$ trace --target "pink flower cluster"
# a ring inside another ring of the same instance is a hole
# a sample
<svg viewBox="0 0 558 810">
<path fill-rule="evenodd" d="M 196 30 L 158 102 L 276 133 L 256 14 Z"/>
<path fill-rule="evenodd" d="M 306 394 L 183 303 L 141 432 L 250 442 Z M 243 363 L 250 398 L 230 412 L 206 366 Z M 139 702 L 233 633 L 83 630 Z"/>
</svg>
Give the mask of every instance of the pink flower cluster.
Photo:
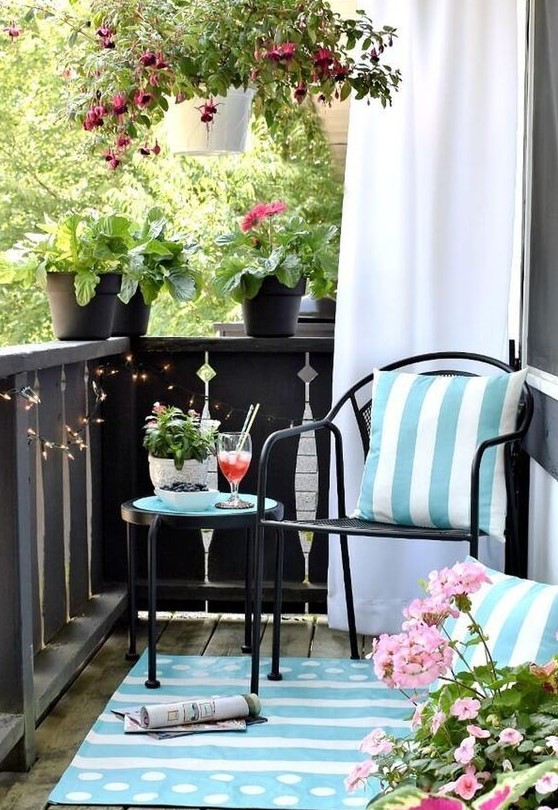
<svg viewBox="0 0 558 810">
<path fill-rule="evenodd" d="M 395 635 L 382 634 L 374 643 L 372 653 L 375 674 L 391 688 L 414 688 L 428 685 L 447 672 L 452 662 L 453 652 L 447 641 L 436 628 L 429 625 L 416 622 L 405 632 Z"/>
<path fill-rule="evenodd" d="M 426 586 L 427 596 L 423 599 L 416 599 L 404 609 L 403 632 L 397 635 L 382 634 L 374 643 L 372 653 L 376 675 L 391 687 L 402 688 L 412 688 L 431 684 L 451 667 L 453 651 L 448 642 L 436 628 L 449 616 L 457 617 L 459 613 L 452 601 L 466 596 L 479 590 L 483 583 L 490 581 L 483 567 L 472 563 L 457 563 L 453 567 L 431 572 Z"/>
<path fill-rule="evenodd" d="M 240 225 L 241 231 L 246 232 L 258 226 L 265 219 L 284 212 L 288 209 L 286 205 L 282 200 L 277 200 L 269 203 L 260 203 L 254 206 L 244 217 Z"/>
<path fill-rule="evenodd" d="M 443 597 L 449 600 L 453 597 L 466 596 L 477 592 L 483 584 L 491 582 L 483 567 L 476 564 L 463 562 L 456 564 L 450 568 L 446 568 L 439 571 L 434 571 L 429 574 L 427 586 L 427 590 L 432 596 Z"/>
</svg>

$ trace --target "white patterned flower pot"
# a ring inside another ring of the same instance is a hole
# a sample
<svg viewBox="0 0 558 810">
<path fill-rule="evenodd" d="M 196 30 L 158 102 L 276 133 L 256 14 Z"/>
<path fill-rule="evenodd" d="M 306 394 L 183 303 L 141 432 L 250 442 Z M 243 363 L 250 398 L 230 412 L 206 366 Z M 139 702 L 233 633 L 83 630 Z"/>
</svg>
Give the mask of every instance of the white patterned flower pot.
<svg viewBox="0 0 558 810">
<path fill-rule="evenodd" d="M 185 461 L 181 470 L 176 469 L 173 459 L 162 459 L 148 455 L 149 467 L 149 472 L 154 488 L 160 488 L 163 486 L 169 486 L 176 482 L 185 483 L 201 484 L 206 485 L 209 465 L 209 458 L 202 462 L 191 460 Z"/>
</svg>

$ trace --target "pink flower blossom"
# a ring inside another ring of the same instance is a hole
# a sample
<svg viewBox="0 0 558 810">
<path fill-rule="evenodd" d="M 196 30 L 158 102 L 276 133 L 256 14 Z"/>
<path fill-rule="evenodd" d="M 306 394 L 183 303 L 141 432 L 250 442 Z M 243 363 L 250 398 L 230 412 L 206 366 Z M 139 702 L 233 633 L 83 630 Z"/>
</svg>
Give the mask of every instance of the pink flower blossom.
<svg viewBox="0 0 558 810">
<path fill-rule="evenodd" d="M 382 729 L 376 729 L 366 736 L 359 744 L 359 751 L 375 756 L 383 754 L 389 754 L 393 749 L 393 744 Z"/>
<path fill-rule="evenodd" d="M 124 133 L 120 133 L 117 137 L 116 142 L 116 146 L 120 149 L 124 149 L 131 145 L 131 138 L 128 134 Z"/>
<path fill-rule="evenodd" d="M 344 783 L 347 791 L 351 792 L 364 783 L 369 775 L 377 772 L 378 768 L 377 764 L 372 760 L 366 760 L 356 765 L 356 766 L 346 778 Z"/>
<path fill-rule="evenodd" d="M 456 717 L 460 720 L 474 719 L 477 717 L 481 704 L 477 699 L 466 697 L 464 698 L 458 698 L 451 707 L 450 710 L 451 715 Z"/>
<path fill-rule="evenodd" d="M 443 620 L 449 616 L 456 618 L 459 616 L 459 611 L 452 607 L 449 600 L 441 596 L 429 596 L 422 599 L 415 599 L 403 609 L 403 614 L 407 621 L 402 625 L 403 629 L 408 629 L 411 623 L 421 622 L 433 626 L 439 625 Z"/>
<path fill-rule="evenodd" d="M 502 730 L 499 735 L 498 741 L 503 745 L 510 745 L 515 746 L 519 744 L 524 738 L 523 734 L 515 729 L 509 727 Z"/>
<path fill-rule="evenodd" d="M 552 793 L 558 789 L 558 773 L 550 772 L 542 776 L 535 784 L 535 789 L 537 793 L 545 795 L 544 794 Z"/>
<path fill-rule="evenodd" d="M 418 704 L 416 707 L 411 720 L 411 728 L 415 729 L 421 726 L 422 720 L 422 715 L 424 708 L 424 704 Z"/>
<path fill-rule="evenodd" d="M 308 92 L 307 87 L 303 82 L 299 82 L 295 88 L 293 93 L 295 101 L 299 104 L 301 104 L 305 98 Z"/>
<path fill-rule="evenodd" d="M 5 26 L 3 30 L 11 39 L 13 41 L 21 35 L 23 29 L 17 27 L 13 24 Z"/>
<path fill-rule="evenodd" d="M 475 737 L 466 737 L 454 752 L 454 760 L 462 764 L 468 764 L 474 758 Z"/>
<path fill-rule="evenodd" d="M 259 225 L 262 220 L 268 217 L 285 212 L 287 208 L 286 204 L 281 200 L 277 200 L 269 203 L 260 203 L 253 207 L 244 217 L 240 225 L 240 229 L 244 232 L 248 231 Z"/>
<path fill-rule="evenodd" d="M 440 727 L 442 726 L 446 719 L 446 715 L 444 712 L 437 710 L 434 714 L 432 718 L 431 726 L 431 730 L 432 734 L 436 734 Z"/>
<path fill-rule="evenodd" d="M 148 106 L 152 103 L 153 99 L 153 95 L 150 93 L 143 90 L 138 90 L 134 96 L 134 104 L 140 108 L 144 108 Z"/>
<path fill-rule="evenodd" d="M 145 51 L 139 58 L 139 60 L 143 66 L 149 67 L 151 66 L 155 66 L 157 61 L 157 56 L 154 52 L 150 51 Z"/>
<path fill-rule="evenodd" d="M 470 735 L 478 739 L 486 738 L 490 737 L 490 731 L 482 728 L 476 725 L 471 724 L 467 725 L 466 729 Z"/>
<path fill-rule="evenodd" d="M 123 115 L 127 110 L 127 100 L 125 94 L 120 93 L 113 96 L 111 101 L 111 105 L 113 110 L 114 115 Z"/>
<path fill-rule="evenodd" d="M 453 651 L 436 628 L 425 625 L 414 625 L 405 632 L 397 635 L 382 634 L 373 644 L 374 671 L 378 677 L 391 687 L 403 688 L 429 685 L 446 672 L 451 665 Z"/>
<path fill-rule="evenodd" d="M 457 563 L 452 567 L 430 572 L 427 585 L 427 592 L 433 596 L 442 596 L 448 598 L 456 596 L 469 595 L 478 591 L 484 583 L 491 583 L 490 579 L 487 575 L 483 566 L 475 563 L 464 563 Z"/>
<path fill-rule="evenodd" d="M 454 792 L 462 798 L 462 799 L 467 800 L 471 799 L 482 786 L 473 772 L 468 772 L 461 775 L 456 781 L 454 787 Z"/>
</svg>

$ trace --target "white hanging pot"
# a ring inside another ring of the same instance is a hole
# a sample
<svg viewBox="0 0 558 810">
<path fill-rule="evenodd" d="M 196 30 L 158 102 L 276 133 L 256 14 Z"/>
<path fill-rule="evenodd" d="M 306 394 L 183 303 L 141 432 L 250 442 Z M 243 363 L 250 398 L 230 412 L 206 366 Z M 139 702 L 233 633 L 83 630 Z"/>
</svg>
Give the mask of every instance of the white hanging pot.
<svg viewBox="0 0 558 810">
<path fill-rule="evenodd" d="M 204 99 L 196 98 L 177 103 L 173 100 L 169 100 L 169 108 L 165 115 L 168 145 L 171 152 L 196 155 L 245 152 L 246 148 L 252 100 L 255 91 L 230 88 L 226 96 L 219 96 L 212 98 L 216 111 L 211 122 L 202 122 L 200 109 L 205 103 Z"/>
<path fill-rule="evenodd" d="M 176 482 L 206 485 L 209 465 L 209 458 L 203 461 L 189 460 L 185 461 L 181 469 L 177 471 L 173 459 L 169 459 L 157 458 L 149 454 L 148 456 L 150 477 L 154 488 L 160 488 L 163 486 L 169 486 Z"/>
</svg>

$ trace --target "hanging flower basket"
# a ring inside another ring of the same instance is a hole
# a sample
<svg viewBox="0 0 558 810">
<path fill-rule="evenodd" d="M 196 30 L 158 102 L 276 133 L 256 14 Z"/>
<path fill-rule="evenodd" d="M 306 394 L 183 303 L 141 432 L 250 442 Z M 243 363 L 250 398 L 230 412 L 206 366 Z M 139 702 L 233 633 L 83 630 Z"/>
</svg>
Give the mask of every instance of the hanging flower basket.
<svg viewBox="0 0 558 810">
<path fill-rule="evenodd" d="M 255 91 L 231 88 L 225 96 L 210 97 L 204 102 L 197 98 L 176 103 L 172 100 L 169 101 L 169 108 L 165 115 L 168 146 L 171 152 L 198 155 L 229 153 L 243 153 L 246 149 L 252 101 Z"/>
</svg>

